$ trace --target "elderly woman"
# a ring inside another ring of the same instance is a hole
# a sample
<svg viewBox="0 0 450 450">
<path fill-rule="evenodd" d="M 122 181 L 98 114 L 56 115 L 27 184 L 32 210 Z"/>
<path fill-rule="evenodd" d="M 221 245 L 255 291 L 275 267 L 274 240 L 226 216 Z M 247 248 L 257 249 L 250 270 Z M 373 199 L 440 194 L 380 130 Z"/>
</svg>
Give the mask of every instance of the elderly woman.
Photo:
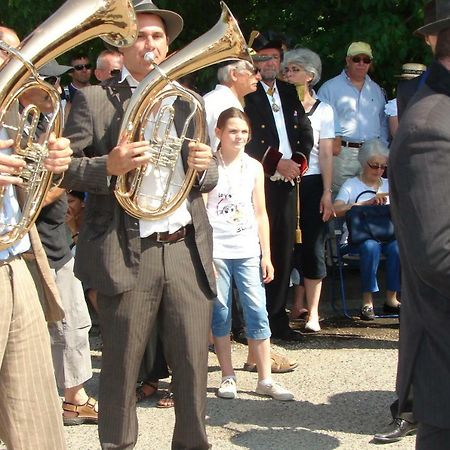
<svg viewBox="0 0 450 450">
<path fill-rule="evenodd" d="M 389 189 L 388 180 L 381 177 L 386 168 L 389 150 L 378 139 L 364 142 L 358 154 L 358 159 L 361 166 L 361 172 L 359 176 L 348 179 L 342 186 L 334 203 L 334 207 L 337 217 L 343 217 L 355 205 L 372 205 L 388 203 L 388 195 Z M 379 292 L 376 276 L 381 254 L 385 255 L 386 259 L 387 283 L 386 301 L 384 305 L 385 312 L 399 312 L 400 304 L 397 298 L 397 293 L 400 289 L 400 268 L 398 244 L 396 240 L 386 243 L 381 243 L 375 240 L 367 240 L 357 246 L 353 245 L 348 245 L 348 253 L 360 255 L 360 269 L 362 281 L 362 297 L 363 303 L 361 311 L 361 320 L 371 320 L 375 318 L 373 307 L 373 292 Z M 344 225 L 343 243 L 345 246 L 348 234 Z M 368 193 L 359 195 L 365 191 L 372 191 L 378 194 Z"/>
<path fill-rule="evenodd" d="M 285 53 L 282 67 L 285 80 L 295 85 L 301 102 L 310 120 L 314 135 L 314 145 L 310 153 L 309 168 L 302 179 L 300 192 L 302 243 L 296 250 L 296 265 L 304 280 L 304 288 L 297 285 L 294 303 L 291 313 L 291 320 L 303 315 L 307 315 L 305 331 L 316 332 L 320 330 L 318 309 L 321 291 L 322 281 L 326 274 L 324 247 L 327 232 L 326 223 L 334 214 L 332 206 L 331 192 L 332 170 L 332 151 L 335 132 L 333 111 L 331 106 L 317 99 L 313 87 L 320 79 L 322 67 L 320 57 L 311 50 L 304 48 L 298 48 Z M 306 292 L 307 309 L 303 303 Z"/>
</svg>

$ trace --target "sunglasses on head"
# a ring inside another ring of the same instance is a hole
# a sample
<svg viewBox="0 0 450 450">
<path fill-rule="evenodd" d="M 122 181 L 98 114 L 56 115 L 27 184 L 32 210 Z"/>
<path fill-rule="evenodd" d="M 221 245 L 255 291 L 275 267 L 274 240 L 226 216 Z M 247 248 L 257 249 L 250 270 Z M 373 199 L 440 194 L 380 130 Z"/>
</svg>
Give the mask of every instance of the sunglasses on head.
<svg viewBox="0 0 450 450">
<path fill-rule="evenodd" d="M 83 70 L 84 69 L 88 70 L 92 68 L 92 66 L 89 62 L 88 64 L 78 64 L 73 66 L 74 70 L 79 71 Z"/>
<path fill-rule="evenodd" d="M 48 76 L 43 78 L 45 82 L 50 83 L 48 84 L 55 85 L 59 81 L 59 77 L 55 76 Z"/>
<path fill-rule="evenodd" d="M 384 170 L 388 167 L 387 164 L 369 163 L 368 161 L 367 164 L 371 169 L 377 170 L 381 170 L 380 169 Z"/>
<path fill-rule="evenodd" d="M 369 64 L 373 61 L 372 60 L 371 58 L 367 56 L 363 57 L 358 56 L 354 56 L 353 55 L 352 60 L 354 63 L 358 63 L 362 61 L 365 64 Z"/>
</svg>

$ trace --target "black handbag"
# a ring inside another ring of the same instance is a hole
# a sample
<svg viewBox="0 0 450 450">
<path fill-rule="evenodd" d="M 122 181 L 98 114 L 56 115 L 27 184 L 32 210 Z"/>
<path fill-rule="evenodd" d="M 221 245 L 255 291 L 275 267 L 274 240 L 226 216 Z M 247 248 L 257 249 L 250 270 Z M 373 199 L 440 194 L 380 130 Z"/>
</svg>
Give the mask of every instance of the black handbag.
<svg viewBox="0 0 450 450">
<path fill-rule="evenodd" d="M 358 245 L 367 240 L 371 239 L 383 243 L 390 242 L 395 240 L 394 226 L 391 219 L 390 209 L 390 205 L 355 205 L 346 213 L 345 218 L 349 234 L 349 244 Z M 360 193 L 356 200 L 357 201 L 362 194 L 370 193 L 377 194 L 373 191 L 365 191 Z"/>
</svg>

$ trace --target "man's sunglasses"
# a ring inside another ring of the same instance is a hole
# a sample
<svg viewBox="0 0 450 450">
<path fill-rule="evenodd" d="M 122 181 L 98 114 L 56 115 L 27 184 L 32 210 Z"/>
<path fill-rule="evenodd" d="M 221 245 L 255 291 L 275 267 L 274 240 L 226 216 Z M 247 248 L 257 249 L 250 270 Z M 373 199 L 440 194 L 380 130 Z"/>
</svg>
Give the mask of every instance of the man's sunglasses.
<svg viewBox="0 0 450 450">
<path fill-rule="evenodd" d="M 52 85 L 56 85 L 60 78 L 56 76 L 47 76 L 49 77 L 44 77 L 44 81 Z"/>
<path fill-rule="evenodd" d="M 353 62 L 356 63 L 360 63 L 361 61 L 365 64 L 369 64 L 373 61 L 372 60 L 371 58 L 366 56 L 367 57 L 353 56 L 352 59 Z"/>
<path fill-rule="evenodd" d="M 74 70 L 79 71 L 83 70 L 84 69 L 88 70 L 92 68 L 92 66 L 89 62 L 88 64 L 82 64 L 74 65 L 73 68 Z"/>
<path fill-rule="evenodd" d="M 368 163 L 367 164 L 371 169 L 378 170 L 382 169 L 383 170 L 387 169 L 387 164 L 386 164 Z"/>
</svg>

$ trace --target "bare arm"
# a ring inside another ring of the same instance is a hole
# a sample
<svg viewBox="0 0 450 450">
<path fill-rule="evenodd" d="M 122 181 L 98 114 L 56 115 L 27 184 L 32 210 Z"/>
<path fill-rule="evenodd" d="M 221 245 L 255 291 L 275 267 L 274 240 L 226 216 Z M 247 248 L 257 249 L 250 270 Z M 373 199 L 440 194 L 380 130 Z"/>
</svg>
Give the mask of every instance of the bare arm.
<svg viewBox="0 0 450 450">
<path fill-rule="evenodd" d="M 322 215 L 322 220 L 325 222 L 335 215 L 333 208 L 331 197 L 332 167 L 333 147 L 335 139 L 319 139 L 319 165 L 323 182 L 323 192 L 320 203 L 320 212 Z"/>
<path fill-rule="evenodd" d="M 261 258 L 261 266 L 264 283 L 268 283 L 274 279 L 274 269 L 271 262 L 270 243 L 269 221 L 268 219 L 265 202 L 264 185 L 264 173 L 261 165 L 258 165 L 258 170 L 256 178 L 255 186 L 253 190 L 253 204 L 258 230 L 258 235 L 260 243 L 262 257 Z"/>
</svg>

